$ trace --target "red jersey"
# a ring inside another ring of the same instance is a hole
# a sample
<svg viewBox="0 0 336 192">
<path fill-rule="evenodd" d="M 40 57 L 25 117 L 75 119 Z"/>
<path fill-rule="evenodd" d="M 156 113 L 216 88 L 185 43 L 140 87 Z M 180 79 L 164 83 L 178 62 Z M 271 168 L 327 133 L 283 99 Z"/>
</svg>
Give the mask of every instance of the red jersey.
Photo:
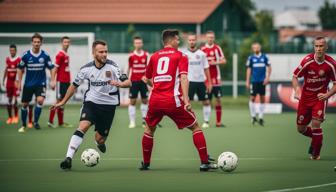
<svg viewBox="0 0 336 192">
<path fill-rule="evenodd" d="M 61 52 L 60 50 L 56 56 L 55 63 L 56 68 L 57 66 L 57 76 L 56 80 L 63 83 L 69 83 L 70 81 L 70 74 L 69 61 L 69 57 L 67 53 L 65 51 L 61 50 Z"/>
<path fill-rule="evenodd" d="M 150 97 L 149 102 L 149 106 L 153 105 L 157 105 L 163 108 L 171 108 L 172 104 L 178 107 L 182 106 L 182 101 L 180 97 L 182 92 L 181 91 L 180 80 L 179 78 L 180 74 L 188 74 L 188 58 L 175 48 L 167 47 L 156 52 L 152 55 L 149 61 L 148 65 L 146 69 L 146 77 L 153 80 L 153 88 Z"/>
<path fill-rule="evenodd" d="M 325 60 L 321 63 L 315 60 L 313 52 L 304 58 L 299 66 L 295 69 L 294 73 L 294 77 L 304 77 L 304 83 L 301 96 L 302 100 L 308 101 L 309 102 L 318 100 L 317 93 L 326 93 L 328 89 L 329 82 L 332 81 L 336 84 L 336 63 L 332 57 L 325 55 Z"/>
<path fill-rule="evenodd" d="M 219 45 L 215 44 L 214 44 L 211 46 L 207 44 L 200 49 L 206 54 L 209 64 L 209 68 L 211 80 L 213 86 L 220 86 L 221 84 L 221 77 L 219 65 L 212 65 L 211 62 L 218 61 L 225 58 L 221 48 Z"/>
<path fill-rule="evenodd" d="M 17 71 L 17 65 L 21 62 L 21 58 L 16 56 L 17 57 L 11 58 L 13 57 L 6 57 L 6 69 L 5 69 L 7 74 L 6 79 L 6 87 L 15 87 L 15 83 Z"/>
<path fill-rule="evenodd" d="M 142 51 L 141 54 L 139 54 L 134 51 L 129 54 L 129 63 L 128 61 L 130 72 L 130 80 L 133 81 L 141 81 L 141 78 L 146 75 L 145 74 L 148 57 L 148 53 L 146 51 Z"/>
</svg>

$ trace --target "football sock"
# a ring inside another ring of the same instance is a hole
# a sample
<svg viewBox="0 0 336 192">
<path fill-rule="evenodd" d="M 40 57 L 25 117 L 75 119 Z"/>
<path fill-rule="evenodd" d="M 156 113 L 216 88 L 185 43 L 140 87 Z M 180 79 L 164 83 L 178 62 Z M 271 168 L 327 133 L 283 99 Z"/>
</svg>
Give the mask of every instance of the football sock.
<svg viewBox="0 0 336 192">
<path fill-rule="evenodd" d="M 209 105 L 205 105 L 207 106 L 203 106 L 203 114 L 204 120 L 205 122 L 209 122 L 211 111 L 211 106 Z"/>
<path fill-rule="evenodd" d="M 323 132 L 321 128 L 316 128 L 318 129 L 312 129 L 312 140 L 311 144 L 313 148 L 313 155 L 316 156 L 320 155 L 320 151 L 322 146 L 323 136 Z"/>
<path fill-rule="evenodd" d="M 148 109 L 148 105 L 146 104 L 141 104 L 140 107 L 141 112 L 143 120 L 145 117 L 146 117 Z"/>
<path fill-rule="evenodd" d="M 42 105 L 36 104 L 34 111 L 34 123 L 37 123 L 39 119 L 42 109 Z"/>
<path fill-rule="evenodd" d="M 312 129 L 310 126 L 307 126 L 306 129 L 302 134 L 302 135 L 312 138 L 313 134 Z"/>
<path fill-rule="evenodd" d="M 83 140 L 84 134 L 82 131 L 78 130 L 76 130 L 71 138 L 68 148 L 67 152 L 66 157 L 70 157 L 72 159 L 75 153 L 79 147 Z"/>
<path fill-rule="evenodd" d="M 49 122 L 52 123 L 53 123 L 54 119 L 55 113 L 57 109 L 52 109 L 51 111 L 50 109 Z"/>
<path fill-rule="evenodd" d="M 65 108 L 61 107 L 57 109 L 58 123 L 60 125 L 62 125 L 64 122 L 63 117 L 64 119 L 64 109 Z"/>
<path fill-rule="evenodd" d="M 144 133 L 142 140 L 143 159 L 143 162 L 146 163 L 150 163 L 152 150 L 153 146 L 153 142 L 154 140 L 153 136 L 147 133 Z"/>
<path fill-rule="evenodd" d="M 22 126 L 26 127 L 27 113 L 27 106 L 26 108 L 22 107 L 21 110 L 21 116 Z"/>
<path fill-rule="evenodd" d="M 221 123 L 222 107 L 221 105 L 220 105 L 216 105 L 215 109 L 216 107 L 216 123 L 219 124 Z"/>
<path fill-rule="evenodd" d="M 255 117 L 256 117 L 255 103 L 254 102 L 250 100 L 249 103 L 250 114 L 252 118 Z"/>
<path fill-rule="evenodd" d="M 198 131 L 193 132 L 193 141 L 195 146 L 198 151 L 202 165 L 204 163 L 208 163 L 208 156 L 206 144 L 205 138 L 202 130 L 198 130 Z"/>
<path fill-rule="evenodd" d="M 136 110 L 136 106 L 134 105 L 129 105 L 128 108 L 130 122 L 134 122 L 133 123 L 135 122 Z"/>
<path fill-rule="evenodd" d="M 263 119 L 265 107 L 265 104 L 261 103 L 260 102 L 259 109 L 259 119 Z"/>
<path fill-rule="evenodd" d="M 32 123 L 33 111 L 33 105 L 29 105 L 28 116 L 28 122 L 31 123 Z"/>
<path fill-rule="evenodd" d="M 14 111 L 15 117 L 18 117 L 18 109 L 17 102 L 15 102 L 14 107 Z"/>
<path fill-rule="evenodd" d="M 7 104 L 7 110 L 9 119 L 10 118 L 12 117 L 12 105 L 11 104 Z"/>
</svg>

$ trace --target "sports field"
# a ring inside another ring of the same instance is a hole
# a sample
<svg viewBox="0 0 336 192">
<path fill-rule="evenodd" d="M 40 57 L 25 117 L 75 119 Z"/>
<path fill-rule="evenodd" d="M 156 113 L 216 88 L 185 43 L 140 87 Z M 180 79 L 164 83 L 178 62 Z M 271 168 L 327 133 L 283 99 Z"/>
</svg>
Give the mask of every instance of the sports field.
<svg viewBox="0 0 336 192">
<path fill-rule="evenodd" d="M 239 166 L 233 173 L 218 171 L 204 173 L 199 171 L 198 153 L 194 147 L 190 130 L 177 130 L 171 120 L 165 118 L 162 122 L 163 127 L 156 131 L 151 171 L 141 172 L 137 169 L 141 160 L 141 141 L 143 130 L 140 125 L 140 113 L 138 113 L 139 123 L 137 128 L 129 130 L 127 108 L 121 106 L 117 111 L 107 144 L 107 154 L 101 154 L 101 160 L 100 164 L 92 168 L 85 167 L 79 159 L 81 152 L 86 148 L 95 148 L 93 130 L 89 131 L 73 162 L 73 167 L 71 171 L 64 171 L 59 168 L 59 164 L 64 158 L 69 140 L 75 128 L 50 128 L 46 126 L 48 111 L 44 107 L 40 121 L 43 130 L 30 129 L 24 135 L 17 132 L 18 125 L 4 125 L 7 115 L 4 106 L 0 110 L 0 192 L 31 191 L 37 192 L 64 191 L 120 191 L 124 192 L 133 191 L 173 191 L 177 192 L 184 191 L 228 191 L 268 191 L 286 189 L 282 191 L 336 191 L 336 173 L 333 168 L 336 164 L 336 114 L 328 114 L 324 127 L 324 145 L 320 161 L 309 160 L 307 152 L 309 140 L 295 132 L 295 113 L 285 113 L 281 115 L 265 115 L 265 127 L 251 126 L 247 106 L 241 104 L 242 100 L 236 104 L 225 97 L 223 118 L 227 128 L 218 128 L 212 127 L 204 130 L 207 141 L 209 153 L 216 158 L 222 151 L 234 151 L 239 157 Z M 68 106 L 65 111 L 65 117 L 66 121 L 77 126 L 80 106 Z M 195 111 L 200 120 L 202 112 L 200 107 L 195 107 Z M 212 116 L 214 122 L 215 115 L 214 110 Z"/>
</svg>

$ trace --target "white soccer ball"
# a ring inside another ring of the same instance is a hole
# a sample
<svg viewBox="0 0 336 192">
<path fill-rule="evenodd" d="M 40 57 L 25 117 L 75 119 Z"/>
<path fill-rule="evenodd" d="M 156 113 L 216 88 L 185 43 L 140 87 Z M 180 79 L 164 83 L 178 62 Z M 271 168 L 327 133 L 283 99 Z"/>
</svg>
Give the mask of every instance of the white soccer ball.
<svg viewBox="0 0 336 192">
<path fill-rule="evenodd" d="M 236 169 L 236 168 L 238 165 L 238 159 L 237 155 L 232 152 L 224 152 L 220 154 L 218 158 L 218 165 L 223 171 L 227 172 L 231 172 Z"/>
<path fill-rule="evenodd" d="M 85 149 L 81 155 L 81 160 L 84 164 L 85 165 L 89 167 L 91 167 L 95 166 L 99 163 L 100 157 L 99 153 L 96 150 L 92 149 L 86 149 L 86 151 Z"/>
</svg>

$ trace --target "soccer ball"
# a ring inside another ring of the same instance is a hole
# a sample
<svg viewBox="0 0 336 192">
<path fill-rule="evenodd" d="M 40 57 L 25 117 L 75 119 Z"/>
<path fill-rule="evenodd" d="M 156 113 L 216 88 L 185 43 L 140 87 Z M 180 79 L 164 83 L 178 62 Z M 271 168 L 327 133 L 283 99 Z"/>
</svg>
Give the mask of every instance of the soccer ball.
<svg viewBox="0 0 336 192">
<path fill-rule="evenodd" d="M 231 172 L 236 169 L 236 168 L 238 165 L 238 159 L 237 155 L 232 152 L 224 152 L 220 154 L 218 158 L 218 166 L 225 172 Z"/>
<path fill-rule="evenodd" d="M 85 165 L 89 167 L 91 167 L 95 166 L 99 163 L 100 157 L 99 153 L 96 150 L 92 149 L 86 149 L 86 151 L 85 149 L 81 155 L 81 160 L 84 164 Z"/>
</svg>

